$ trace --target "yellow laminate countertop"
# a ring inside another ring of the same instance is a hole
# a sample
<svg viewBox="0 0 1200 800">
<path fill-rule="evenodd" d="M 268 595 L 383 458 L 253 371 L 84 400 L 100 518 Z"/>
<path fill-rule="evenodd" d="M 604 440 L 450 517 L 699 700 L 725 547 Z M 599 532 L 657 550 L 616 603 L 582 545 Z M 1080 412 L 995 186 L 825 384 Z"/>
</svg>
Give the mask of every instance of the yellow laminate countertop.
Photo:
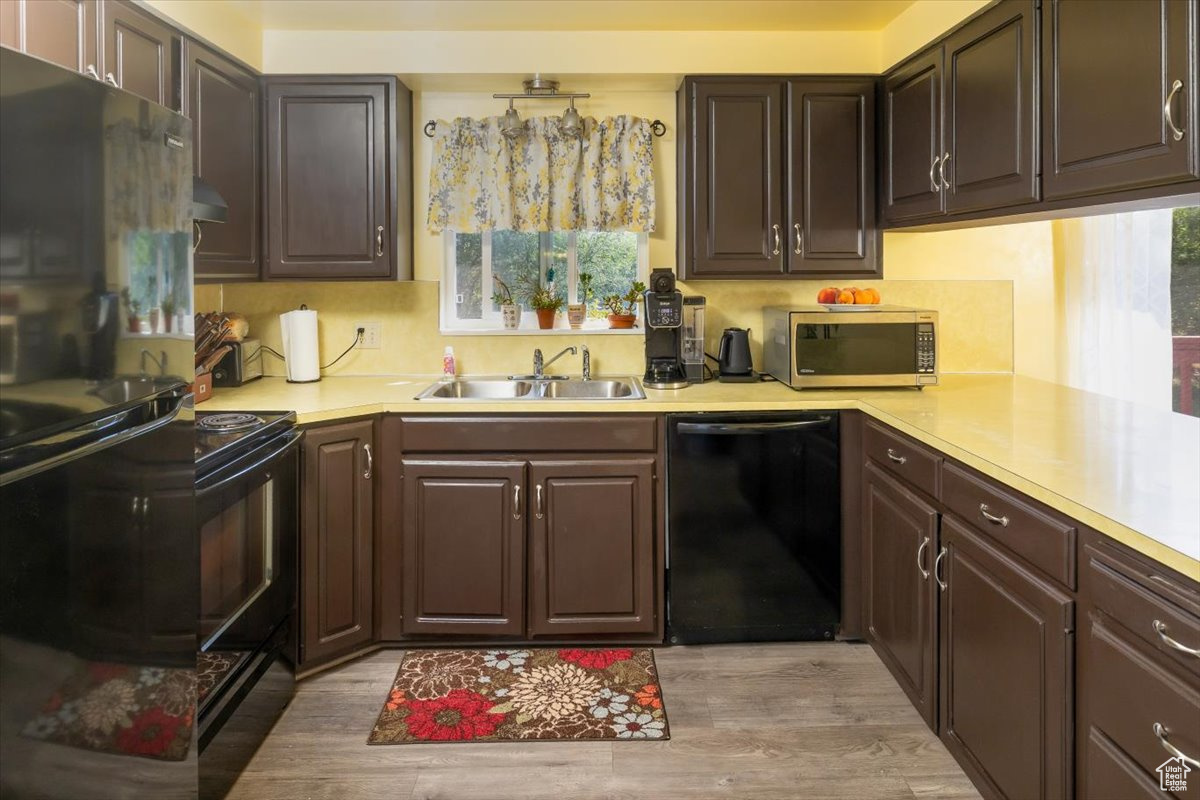
<svg viewBox="0 0 1200 800">
<path fill-rule="evenodd" d="M 646 390 L 647 399 L 635 401 L 416 401 L 413 397 L 436 379 L 425 376 L 338 377 L 309 384 L 288 384 L 283 378 L 265 378 L 235 389 L 221 389 L 197 411 L 236 410 L 294 410 L 302 424 L 380 413 L 476 414 L 481 413 L 638 413 L 857 409 L 1196 580 L 1200 580 L 1200 420 L 1042 381 L 1013 375 L 943 375 L 941 385 L 921 390 L 813 390 L 797 392 L 775 382 L 737 384 L 712 382 L 676 391 Z"/>
</svg>

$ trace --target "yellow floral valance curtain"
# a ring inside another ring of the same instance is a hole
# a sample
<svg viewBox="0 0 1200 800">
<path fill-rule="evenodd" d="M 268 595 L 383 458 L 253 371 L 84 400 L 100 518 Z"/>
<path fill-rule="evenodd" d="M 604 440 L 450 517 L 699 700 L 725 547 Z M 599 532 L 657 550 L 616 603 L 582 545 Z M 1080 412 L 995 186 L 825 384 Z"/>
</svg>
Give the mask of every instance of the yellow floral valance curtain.
<svg viewBox="0 0 1200 800">
<path fill-rule="evenodd" d="M 575 137 L 562 133 L 558 116 L 525 119 L 520 135 L 507 139 L 500 131 L 500 117 L 437 122 L 430 180 L 428 227 L 433 232 L 450 231 L 468 233 L 498 230 L 533 232 L 582 230 L 647 232 L 654 231 L 655 203 L 651 122 L 627 115 L 600 119 L 584 118 L 581 133 Z"/>
</svg>

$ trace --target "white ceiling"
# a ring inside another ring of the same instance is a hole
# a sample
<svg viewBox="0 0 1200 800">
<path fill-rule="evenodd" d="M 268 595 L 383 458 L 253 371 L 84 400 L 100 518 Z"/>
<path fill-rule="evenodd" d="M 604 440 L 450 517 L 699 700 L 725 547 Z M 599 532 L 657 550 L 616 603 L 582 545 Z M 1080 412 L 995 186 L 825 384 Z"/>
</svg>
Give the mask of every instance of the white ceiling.
<svg viewBox="0 0 1200 800">
<path fill-rule="evenodd" d="M 915 0 L 228 0 L 234 7 L 266 29 L 297 30 L 437 30 L 441 31 L 536 30 L 677 30 L 712 31 L 881 30 Z"/>
</svg>

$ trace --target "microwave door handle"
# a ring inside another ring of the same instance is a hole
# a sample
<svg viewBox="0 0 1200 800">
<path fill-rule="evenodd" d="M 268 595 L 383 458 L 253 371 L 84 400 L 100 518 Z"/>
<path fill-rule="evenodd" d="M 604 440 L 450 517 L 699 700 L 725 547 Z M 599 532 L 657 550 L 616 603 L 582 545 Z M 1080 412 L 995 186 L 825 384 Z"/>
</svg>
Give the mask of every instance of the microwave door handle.
<svg viewBox="0 0 1200 800">
<path fill-rule="evenodd" d="M 287 436 L 286 441 L 278 447 L 271 450 L 268 454 L 249 465 L 237 470 L 231 474 L 215 479 L 215 482 L 205 484 L 197 487 L 199 494 L 209 493 L 220 489 L 256 470 L 261 469 L 282 455 L 300 439 L 304 432 L 294 431 Z"/>
<path fill-rule="evenodd" d="M 0 487 L 56 467 L 88 456 L 123 443 L 137 437 L 148 434 L 172 422 L 177 418 L 184 403 L 185 395 L 179 395 L 165 414 L 147 422 L 127 428 L 121 429 L 101 438 L 86 442 L 77 447 L 67 447 L 72 441 L 89 439 L 127 420 L 133 409 L 93 422 L 69 432 L 56 443 L 55 452 L 47 457 L 0 473 Z M 22 452 L 36 453 L 38 448 L 49 446 L 35 442 L 14 448 L 6 454 L 6 459 L 13 459 L 20 463 Z"/>
<path fill-rule="evenodd" d="M 784 422 L 738 423 L 698 423 L 682 422 L 677 424 L 677 431 L 682 434 L 717 435 L 734 435 L 767 433 L 809 429 L 826 425 L 832 421 L 831 417 L 826 416 L 811 420 Z"/>
</svg>

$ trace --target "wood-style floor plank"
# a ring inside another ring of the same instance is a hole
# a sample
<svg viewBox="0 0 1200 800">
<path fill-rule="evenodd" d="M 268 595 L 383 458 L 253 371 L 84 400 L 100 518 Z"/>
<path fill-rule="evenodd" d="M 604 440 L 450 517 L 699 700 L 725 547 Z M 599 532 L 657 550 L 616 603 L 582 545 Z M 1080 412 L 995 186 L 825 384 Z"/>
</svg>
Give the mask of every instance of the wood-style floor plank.
<svg viewBox="0 0 1200 800">
<path fill-rule="evenodd" d="M 368 746 L 366 740 L 402 658 L 402 650 L 382 651 L 300 683 L 297 695 L 232 791 L 231 800 L 350 800 L 385 797 L 396 800 L 593 800 L 700 798 L 921 800 L 932 797 L 977 800 L 978 794 L 938 739 L 929 730 L 869 647 L 842 643 L 789 643 L 662 648 L 655 651 L 672 737 L 668 742 L 487 743 Z"/>
</svg>

